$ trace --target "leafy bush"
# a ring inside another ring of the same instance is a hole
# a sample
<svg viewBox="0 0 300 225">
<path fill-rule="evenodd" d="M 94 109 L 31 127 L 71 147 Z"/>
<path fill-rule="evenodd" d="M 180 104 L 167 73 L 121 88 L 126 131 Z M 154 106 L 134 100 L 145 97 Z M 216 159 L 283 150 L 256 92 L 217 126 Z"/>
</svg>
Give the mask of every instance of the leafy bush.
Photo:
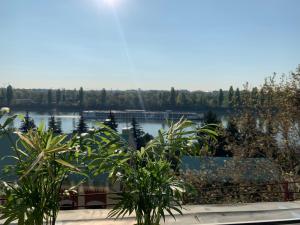
<svg viewBox="0 0 300 225">
<path fill-rule="evenodd" d="M 12 183 L 8 183 L 1 181 L 5 188 L 4 190 L 5 194 L 6 202 L 1 210 L 2 215 L 0 219 L 5 219 L 4 225 L 10 224 L 11 222 L 16 220 L 21 225 L 42 225 L 43 223 L 54 225 L 60 208 L 61 192 L 61 188 L 64 181 L 72 174 L 76 173 L 85 177 L 88 172 L 86 169 L 92 157 L 96 155 L 99 159 L 104 149 L 111 149 L 117 141 L 115 139 L 116 135 L 111 133 L 109 129 L 100 129 L 76 136 L 69 137 L 66 135 L 59 135 L 55 134 L 51 131 L 46 131 L 42 124 L 38 129 L 29 131 L 25 133 L 15 132 L 19 139 L 16 143 L 12 141 L 14 152 L 11 158 L 15 159 L 15 164 L 10 169 L 9 173 L 14 174 L 17 178 L 16 182 Z M 1 134 L 6 134 L 8 138 L 12 139 L 7 129 L 8 125 L 13 121 L 16 116 L 8 118 L 1 127 Z M 72 186 L 67 192 L 74 189 Z"/>
<path fill-rule="evenodd" d="M 156 160 L 148 155 L 144 148 L 141 152 L 136 152 L 128 164 L 124 164 L 123 171 L 116 174 L 118 182 L 119 180 L 123 186 L 123 192 L 115 199 L 119 201 L 109 214 L 110 217 L 118 217 L 135 212 L 138 225 L 144 224 L 145 225 L 159 224 L 161 216 L 165 219 L 165 212 L 167 212 L 175 218 L 173 212 L 175 211 L 181 214 L 181 205 L 182 195 L 184 191 L 184 184 L 179 180 L 174 175 L 171 171 L 171 164 L 167 161 L 163 159 Z"/>
<path fill-rule="evenodd" d="M 7 201 L 2 211 L 3 215 L 0 219 L 6 219 L 5 225 L 17 219 L 18 224 L 34 224 L 38 225 L 43 224 L 44 219 L 47 224 L 54 224 L 59 210 L 60 192 L 61 186 L 64 180 L 72 173 L 77 173 L 81 171 L 71 163 L 75 159 L 76 149 L 76 139 L 67 140 L 67 135 L 55 135 L 51 132 L 45 131 L 42 125 L 36 130 L 30 130 L 24 134 L 17 132 L 19 140 L 14 147 L 16 154 L 12 156 L 16 162 L 11 173 L 16 174 L 18 179 L 14 184 L 6 183 L 6 195 Z"/>
<path fill-rule="evenodd" d="M 98 130 L 92 130 L 88 133 L 83 133 L 78 136 L 69 137 L 65 135 L 55 134 L 51 131 L 45 131 L 43 124 L 36 130 L 30 130 L 25 133 L 16 132 L 19 139 L 16 143 L 12 142 L 14 153 L 11 157 L 17 161 L 10 172 L 18 176 L 17 182 L 10 184 L 2 181 L 5 187 L 6 202 L 2 208 L 2 215 L 0 219 L 6 219 L 4 225 L 7 225 L 16 220 L 19 225 L 40 225 L 44 222 L 48 225 L 54 225 L 58 214 L 61 189 L 63 182 L 73 173 L 87 176 L 86 174 L 98 175 L 108 171 L 113 182 L 120 182 L 123 188 L 123 193 L 118 196 L 118 202 L 109 215 L 118 217 L 135 212 L 138 225 L 158 225 L 162 216 L 164 220 L 166 212 L 174 217 L 174 212 L 181 213 L 182 198 L 184 190 L 184 184 L 177 176 L 181 157 L 186 154 L 200 155 L 208 149 L 205 140 L 199 141 L 202 137 L 201 135 L 214 137 L 216 133 L 204 127 L 197 129 L 194 123 L 187 120 L 180 120 L 179 122 L 170 124 L 170 129 L 166 131 L 160 131 L 158 136 L 149 142 L 146 146 L 139 151 L 130 148 L 115 131 L 103 125 Z M 8 118 L 0 127 L 1 134 L 5 134 L 10 138 L 7 128 L 16 116 Z"/>
<path fill-rule="evenodd" d="M 137 225 L 158 225 L 162 217 L 164 220 L 166 212 L 175 218 L 174 212 L 181 214 L 183 193 L 185 189 L 184 184 L 177 175 L 182 156 L 186 154 L 196 155 L 200 155 L 207 150 L 205 142 L 203 140 L 200 148 L 199 141 L 202 137 L 199 133 L 214 137 L 216 134 L 212 131 L 204 127 L 199 129 L 190 121 L 182 119 L 176 123 L 171 123 L 168 131 L 160 131 L 157 137 L 152 140 L 143 148 L 139 151 L 130 149 L 120 158 L 118 158 L 118 163 L 111 163 L 109 167 L 110 173 L 110 178 L 115 182 L 120 182 L 123 188 L 123 193 L 119 194 L 117 198 L 118 202 L 109 215 L 111 217 L 122 217 L 135 212 Z M 104 162 L 114 161 L 118 155 L 110 155 Z M 99 167 L 104 169 L 103 165 Z"/>
</svg>

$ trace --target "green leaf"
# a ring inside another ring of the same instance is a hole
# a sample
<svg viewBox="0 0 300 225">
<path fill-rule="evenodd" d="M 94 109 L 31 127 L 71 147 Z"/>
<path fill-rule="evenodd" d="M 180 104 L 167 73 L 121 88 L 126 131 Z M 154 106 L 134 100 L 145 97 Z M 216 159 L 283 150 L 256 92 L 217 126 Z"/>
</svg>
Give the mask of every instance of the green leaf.
<svg viewBox="0 0 300 225">
<path fill-rule="evenodd" d="M 3 125 L 4 128 L 13 122 L 17 116 L 18 115 L 14 115 L 14 116 L 7 118 Z"/>
<path fill-rule="evenodd" d="M 43 123 L 42 121 L 39 125 L 38 130 L 39 132 L 43 132 L 45 127 L 44 121 Z"/>
<path fill-rule="evenodd" d="M 76 171 L 81 171 L 73 165 L 61 159 L 56 159 L 55 161 L 60 164 L 64 166 L 72 169 Z"/>
<path fill-rule="evenodd" d="M 218 136 L 217 132 L 214 131 L 210 129 L 202 128 L 199 130 L 199 132 L 204 133 L 206 133 L 214 136 Z"/>
<path fill-rule="evenodd" d="M 16 133 L 20 139 L 30 146 L 32 148 L 34 148 L 33 143 L 26 137 L 20 132 L 16 132 Z"/>
<path fill-rule="evenodd" d="M 44 152 L 41 152 L 35 160 L 31 165 L 27 171 L 26 170 L 25 174 L 22 175 L 19 180 L 21 180 L 30 173 L 43 158 L 44 156 Z"/>
</svg>

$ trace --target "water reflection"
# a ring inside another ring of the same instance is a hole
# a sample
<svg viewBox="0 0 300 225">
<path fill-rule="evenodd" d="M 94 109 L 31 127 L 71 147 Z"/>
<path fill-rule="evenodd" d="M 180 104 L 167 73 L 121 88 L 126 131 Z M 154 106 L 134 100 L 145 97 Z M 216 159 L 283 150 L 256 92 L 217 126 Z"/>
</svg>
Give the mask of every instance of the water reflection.
<svg viewBox="0 0 300 225">
<path fill-rule="evenodd" d="M 36 125 L 42 123 L 46 124 L 45 125 L 47 129 L 48 127 L 48 121 L 51 116 L 52 115 L 56 116 L 55 117 L 61 124 L 62 131 L 65 133 L 69 133 L 73 131 L 76 127 L 80 117 L 79 113 L 71 112 L 56 112 L 52 114 L 53 113 L 37 112 L 30 112 L 29 114 L 31 118 L 33 118 L 34 121 Z M 154 122 L 142 121 L 144 122 L 139 122 L 140 125 L 144 131 L 152 135 L 156 136 L 159 129 L 164 129 L 164 130 L 168 128 L 168 125 L 164 122 Z M 121 133 L 122 128 L 130 126 L 130 121 L 121 121 L 123 122 L 117 121 L 118 123 L 118 131 L 120 131 Z M 90 127 L 97 127 L 97 123 L 102 122 L 101 120 L 86 120 L 87 125 Z M 21 125 L 21 121 L 18 117 L 12 126 L 15 127 L 19 128 Z M 225 126 L 226 123 L 226 116 L 222 115 L 221 115 L 220 119 Z M 25 115 L 26 111 L 17 111 L 19 112 L 14 112 L 14 114 L 21 114 Z"/>
</svg>

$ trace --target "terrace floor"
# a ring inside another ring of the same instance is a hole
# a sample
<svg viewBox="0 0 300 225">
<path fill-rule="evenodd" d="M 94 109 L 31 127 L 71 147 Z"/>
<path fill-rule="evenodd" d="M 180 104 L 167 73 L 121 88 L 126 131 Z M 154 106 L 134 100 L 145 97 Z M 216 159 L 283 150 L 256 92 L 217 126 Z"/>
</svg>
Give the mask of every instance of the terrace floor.
<svg viewBox="0 0 300 225">
<path fill-rule="evenodd" d="M 175 222 L 172 217 L 166 217 L 166 224 L 177 225 L 185 224 L 183 225 L 202 224 L 241 224 L 245 223 L 256 224 L 261 224 L 265 222 L 269 222 L 269 224 L 279 224 L 274 222 L 277 221 L 285 221 L 281 224 L 300 224 L 300 201 L 296 201 L 292 202 L 278 202 L 262 203 L 240 204 L 216 205 L 200 205 L 186 206 L 183 212 L 183 216 L 178 215 Z M 131 216 L 125 218 L 121 220 L 107 219 L 108 209 L 93 210 L 83 210 L 61 211 L 56 225 L 95 225 L 99 224 L 104 225 L 130 225 L 134 224 L 134 218 Z"/>
<path fill-rule="evenodd" d="M 184 216 L 177 215 L 176 221 L 170 216 L 166 217 L 166 225 L 188 225 L 229 224 L 300 224 L 300 201 L 295 201 L 293 202 L 278 202 L 262 203 L 240 204 L 216 205 L 194 205 L 185 206 L 183 212 Z M 125 225 L 133 225 L 135 221 L 133 216 L 130 216 L 123 219 L 116 220 L 106 218 L 110 209 L 90 209 L 92 210 L 83 209 L 81 210 L 69 210 L 60 212 L 56 225 Z M 0 220 L 0 225 L 4 222 Z"/>
</svg>

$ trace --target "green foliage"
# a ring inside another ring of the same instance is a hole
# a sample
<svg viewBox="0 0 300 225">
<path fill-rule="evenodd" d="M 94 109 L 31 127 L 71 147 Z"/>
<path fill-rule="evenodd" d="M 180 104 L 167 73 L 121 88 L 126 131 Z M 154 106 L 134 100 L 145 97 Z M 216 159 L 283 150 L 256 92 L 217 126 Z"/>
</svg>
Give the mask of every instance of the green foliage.
<svg viewBox="0 0 300 225">
<path fill-rule="evenodd" d="M 56 104 L 59 105 L 61 101 L 62 97 L 61 90 L 59 89 L 57 90 L 56 91 Z"/>
<path fill-rule="evenodd" d="M 252 102 L 253 107 L 256 107 L 259 102 L 259 95 L 258 88 L 256 87 L 254 87 L 251 92 L 251 96 Z"/>
<path fill-rule="evenodd" d="M 224 151 L 225 140 L 225 136 L 223 126 L 222 128 L 221 122 L 218 118 L 217 114 L 209 110 L 209 111 L 204 114 L 203 123 L 206 127 L 219 134 L 218 135 L 217 137 L 200 133 L 199 134 L 202 138 L 198 141 L 200 145 L 203 145 L 205 142 L 208 143 L 207 148 L 208 152 L 206 152 L 210 155 L 217 156 L 228 156 L 228 152 Z"/>
<path fill-rule="evenodd" d="M 241 103 L 241 97 L 239 88 L 237 88 L 235 92 L 235 96 L 234 100 L 236 108 L 237 107 L 239 107 Z"/>
<path fill-rule="evenodd" d="M 10 126 L 13 122 L 17 116 L 15 115 L 13 116 L 7 116 L 7 118 L 3 121 L 2 125 L 0 122 L 0 136 L 5 135 L 9 129 Z M 6 107 L 2 107 L 0 110 L 0 120 L 3 119 L 3 116 L 6 115 L 10 113 L 10 108 Z"/>
<path fill-rule="evenodd" d="M 112 129 L 112 130 L 117 131 L 118 124 L 116 122 L 114 114 L 110 109 L 110 112 L 108 117 L 105 121 L 104 124 Z"/>
<path fill-rule="evenodd" d="M 221 106 L 223 106 L 224 98 L 224 94 L 222 89 L 220 89 L 219 92 L 218 102 L 219 106 L 223 107 Z"/>
<path fill-rule="evenodd" d="M 87 168 L 95 172 L 91 162 L 101 161 L 109 155 L 112 156 L 116 150 L 125 145 L 121 140 L 118 134 L 106 127 L 101 125 L 100 128 L 78 136 L 70 137 L 63 135 L 54 135 L 52 131 L 45 131 L 44 126 L 42 125 L 36 130 L 30 130 L 26 133 L 17 133 L 19 140 L 17 143 L 12 143 L 14 152 L 12 156 L 15 160 L 15 164 L 11 167 L 9 172 L 17 176 L 17 181 L 12 184 L 2 182 L 7 200 L 1 210 L 2 215 L 0 219 L 5 219 L 5 224 L 9 224 L 12 221 L 17 220 L 19 225 L 42 225 L 43 223 L 54 225 L 59 209 L 59 204 L 61 197 L 61 188 L 64 181 L 72 174 L 78 174 L 85 178 L 89 172 Z M 73 191 L 74 187 L 71 187 L 66 193 Z M 1 125 L 0 129 L 4 129 L 5 125 Z M 115 157 L 114 162 L 118 162 Z M 101 173 L 101 169 L 96 172 Z M 6 132 L 5 134 L 10 135 Z"/>
<path fill-rule="evenodd" d="M 16 160 L 13 170 L 9 171 L 19 177 L 15 184 L 9 184 L 5 183 L 6 189 L 6 197 L 7 201 L 4 205 L 1 219 L 5 219 L 7 224 L 16 219 L 19 225 L 24 224 L 42 225 L 44 220 L 48 224 L 54 224 L 59 210 L 60 192 L 63 181 L 72 173 L 78 173 L 80 170 L 71 162 L 75 160 L 75 149 L 76 139 L 67 141 L 67 136 L 63 135 L 58 135 L 54 136 L 52 132 L 45 131 L 43 124 L 36 130 L 30 130 L 26 133 L 17 133 L 19 140 L 14 147 L 15 153 L 13 156 Z"/>
<path fill-rule="evenodd" d="M 205 144 L 201 149 L 197 141 L 203 137 L 198 135 L 200 133 L 213 137 L 217 136 L 215 132 L 205 127 L 197 129 L 194 123 L 183 119 L 175 123 L 169 123 L 169 131 L 160 131 L 157 137 L 150 141 L 145 147 L 138 151 L 125 146 L 119 141 L 114 142 L 114 152 L 107 153 L 107 157 L 99 159 L 95 158 L 91 166 L 96 174 L 105 171 L 109 172 L 109 176 L 113 182 L 120 182 L 123 188 L 123 193 L 117 196 L 118 203 L 109 214 L 112 217 L 122 217 L 128 214 L 135 213 L 137 224 L 152 225 L 159 224 L 161 218 L 165 219 L 165 212 L 174 217 L 174 211 L 181 214 L 182 195 L 184 191 L 184 185 L 176 175 L 180 161 L 183 155 L 200 155 L 207 149 Z"/>
<path fill-rule="evenodd" d="M 6 105 L 6 89 L 4 88 L 0 88 L 0 106 L 2 106 Z"/>
<path fill-rule="evenodd" d="M 109 217 L 121 217 L 135 212 L 136 216 L 137 225 L 150 225 L 159 224 L 161 217 L 165 220 L 165 214 L 166 212 L 175 218 L 174 213 L 175 211 L 181 214 L 181 203 L 185 185 L 172 174 L 169 162 L 163 159 L 157 159 L 148 155 L 146 151 L 142 150 L 141 152 L 137 152 L 131 157 L 130 162 L 123 167 L 123 173 L 116 173 L 117 180 L 121 182 L 123 186 L 123 192 L 114 199 L 119 201 L 109 214 Z"/>
<path fill-rule="evenodd" d="M 174 87 L 172 87 L 170 93 L 169 104 L 171 108 L 176 108 L 176 93 Z"/>
<path fill-rule="evenodd" d="M 222 122 L 218 119 L 218 118 L 216 114 L 209 110 L 209 111 L 204 114 L 203 122 L 205 125 L 210 124 L 218 124 Z"/>
<path fill-rule="evenodd" d="M 53 94 L 51 89 L 49 89 L 47 95 L 47 97 L 48 105 L 51 106 L 53 101 L 53 95 L 52 97 Z"/>
<path fill-rule="evenodd" d="M 84 92 L 82 87 L 80 87 L 79 94 L 78 98 L 79 96 L 79 103 L 80 107 L 83 107 L 84 105 Z"/>
<path fill-rule="evenodd" d="M 61 196 L 61 186 L 63 182 L 70 174 L 75 173 L 84 175 L 84 171 L 88 166 L 88 162 L 97 156 L 99 160 L 99 152 L 113 152 L 109 150 L 114 144 L 111 142 L 116 140 L 112 137 L 109 129 L 101 129 L 85 136 L 76 137 L 69 139 L 64 135 L 53 135 L 53 132 L 45 132 L 42 125 L 37 131 L 32 130 L 25 134 L 18 133 L 20 140 L 15 147 L 16 153 L 14 156 L 16 163 L 12 172 L 18 176 L 18 181 L 14 184 L 3 183 L 5 186 L 5 194 L 7 201 L 3 207 L 1 219 L 5 219 L 7 224 L 14 220 L 18 220 L 18 224 L 38 225 L 42 225 L 43 221 L 47 224 L 54 224 L 59 210 L 59 203 Z M 99 130 L 101 130 L 101 135 L 99 135 Z"/>
<path fill-rule="evenodd" d="M 49 119 L 48 126 L 48 130 L 50 130 L 55 134 L 60 134 L 62 133 L 61 126 L 60 122 L 56 120 L 54 116 L 51 116 Z"/>
<path fill-rule="evenodd" d="M 88 131 L 88 127 L 82 114 L 81 113 L 79 121 L 77 125 L 76 130 L 73 131 L 76 133 L 80 133 L 78 134 L 86 133 Z"/>
<path fill-rule="evenodd" d="M 228 103 L 230 107 L 232 107 L 234 102 L 234 91 L 232 86 L 231 85 L 228 93 Z"/>
<path fill-rule="evenodd" d="M 138 150 L 145 146 L 152 138 L 154 137 L 149 134 L 144 132 L 138 123 L 135 119 L 136 118 L 132 118 L 131 124 L 133 133 L 133 135 L 136 145 L 136 149 L 138 149 Z"/>
<path fill-rule="evenodd" d="M 176 123 L 169 123 L 169 131 L 160 131 L 157 137 L 152 140 L 143 148 L 139 151 L 130 148 L 122 138 L 111 128 L 101 124 L 99 129 L 83 134 L 69 138 L 65 135 L 54 135 L 52 131 L 45 131 L 43 124 L 36 130 L 30 130 L 26 133 L 17 132 L 20 141 L 13 144 L 14 153 L 12 157 L 16 160 L 16 165 L 10 168 L 12 173 L 17 175 L 18 179 L 14 184 L 2 183 L 5 187 L 5 195 L 7 201 L 1 210 L 2 214 L 1 219 L 5 219 L 5 224 L 9 224 L 15 220 L 21 225 L 41 225 L 44 223 L 54 225 L 59 209 L 60 192 L 62 183 L 71 174 L 75 173 L 83 175 L 88 174 L 98 175 L 105 172 L 109 172 L 109 177 L 115 182 L 121 182 L 124 192 L 117 197 L 119 201 L 109 215 L 118 217 L 135 212 L 138 224 L 150 225 L 159 224 L 161 218 L 165 219 L 165 212 L 174 217 L 174 212 L 181 213 L 182 198 L 184 190 L 184 184 L 175 174 L 182 156 L 187 154 L 198 155 L 207 148 L 201 149 L 197 143 L 200 138 L 199 133 L 215 137 L 217 133 L 205 127 L 199 129 L 190 121 L 182 119 Z M 6 128 L 15 117 L 10 117 L 0 126 L 2 133 L 8 134 Z"/>
<path fill-rule="evenodd" d="M 36 126 L 33 119 L 29 116 L 29 112 L 27 111 L 25 116 L 23 120 L 22 121 L 20 128 L 20 131 L 24 133 L 28 132 L 28 131 L 33 129 L 37 127 Z"/>
<path fill-rule="evenodd" d="M 107 97 L 106 90 L 104 88 L 101 90 L 100 97 L 100 107 L 102 108 L 106 108 L 106 103 L 107 105 L 106 100 L 107 102 Z"/>
<path fill-rule="evenodd" d="M 186 93 L 182 91 L 183 92 L 179 92 L 178 96 L 177 94 L 176 103 L 176 108 L 182 108 L 186 105 L 188 105 L 190 98 L 189 100 L 186 96 Z"/>
<path fill-rule="evenodd" d="M 299 96 L 300 82 L 299 67 L 295 73 L 278 77 L 276 74 L 266 79 L 264 84 L 259 88 L 254 87 L 251 91 L 247 83 L 241 92 L 240 101 L 241 104 L 234 108 L 234 128 L 232 125 L 228 140 L 228 144 L 227 148 L 232 152 L 235 157 L 245 158 L 250 157 L 263 157 L 275 162 L 281 168 L 283 176 L 293 180 L 299 173 L 299 166 L 300 162 L 297 153 L 299 149 L 299 105 L 297 100 Z"/>
<path fill-rule="evenodd" d="M 9 106 L 11 105 L 14 97 L 14 93 L 13 89 L 11 85 L 7 86 L 6 92 L 7 104 Z"/>
<path fill-rule="evenodd" d="M 215 91 L 209 92 L 198 91 L 178 90 L 173 89 L 169 90 L 128 90 L 124 91 L 116 90 L 80 90 L 67 90 L 63 89 L 54 91 L 45 89 L 21 89 L 13 88 L 13 101 L 11 103 L 11 107 L 17 107 L 24 110 L 29 109 L 39 109 L 37 110 L 53 108 L 67 110 L 80 110 L 85 109 L 94 110 L 99 109 L 104 110 L 115 109 L 113 110 L 135 109 L 158 110 L 202 110 L 206 108 L 219 108 L 219 92 Z M 2 105 L 7 105 L 6 93 L 6 89 L 0 88 L 2 93 Z M 223 108 L 228 107 L 227 98 L 224 97 Z M 227 97 L 228 91 L 223 90 L 224 96 Z M 51 97 L 47 94 L 51 91 Z M 49 104 L 50 100 L 52 104 Z"/>
<path fill-rule="evenodd" d="M 240 136 L 238 128 L 236 122 L 233 117 L 231 117 L 228 119 L 228 123 L 226 129 L 226 130 L 228 133 L 230 138 L 234 138 L 235 140 L 233 141 L 237 141 L 241 138 L 239 138 Z"/>
<path fill-rule="evenodd" d="M 103 159 L 102 154 L 106 157 L 108 153 L 112 155 L 116 149 L 115 147 L 119 140 L 119 136 L 114 132 L 108 128 L 104 127 L 84 135 L 69 137 L 65 135 L 54 135 L 52 131 L 45 131 L 44 126 L 40 125 L 38 129 L 34 130 L 30 130 L 26 133 L 17 132 L 19 140 L 16 143 L 12 141 L 12 148 L 14 152 L 11 158 L 15 159 L 15 164 L 7 169 L 7 173 L 17 176 L 17 180 L 13 183 L 0 182 L 4 189 L 4 195 L 7 200 L 5 204 L 1 207 L 2 216 L 0 218 L 5 220 L 5 224 L 9 224 L 13 221 L 17 221 L 19 225 L 41 225 L 46 223 L 48 225 L 54 225 L 59 209 L 59 204 L 61 197 L 61 187 L 64 181 L 73 173 L 81 175 L 83 179 L 90 172 L 86 169 L 93 167 L 88 166 L 90 162 L 96 158 L 102 162 Z M 0 125 L 1 134 L 5 134 L 12 140 L 7 129 L 9 125 L 17 116 L 7 118 L 4 123 Z M 2 115 L 5 110 L 1 110 L 0 118 Z M 73 187 L 68 190 L 72 191 Z"/>
</svg>

